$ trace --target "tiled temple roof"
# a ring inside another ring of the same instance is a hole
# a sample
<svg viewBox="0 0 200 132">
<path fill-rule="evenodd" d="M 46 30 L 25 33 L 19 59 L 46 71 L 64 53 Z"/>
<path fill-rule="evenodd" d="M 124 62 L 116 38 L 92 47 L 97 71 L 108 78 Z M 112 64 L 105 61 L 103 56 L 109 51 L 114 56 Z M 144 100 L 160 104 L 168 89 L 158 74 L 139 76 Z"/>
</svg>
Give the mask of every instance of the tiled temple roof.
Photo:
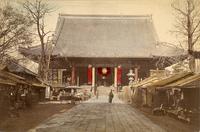
<svg viewBox="0 0 200 132">
<path fill-rule="evenodd" d="M 102 15 L 72 15 L 60 14 L 58 20 L 56 29 L 55 40 L 56 44 L 53 50 L 53 55 L 58 55 L 62 57 L 91 57 L 120 58 L 150 58 L 153 56 L 175 56 L 183 54 L 183 51 L 173 47 L 169 47 L 161 45 L 157 45 L 158 41 L 158 38 L 156 33 L 151 15 L 133 16 L 124 16 Z M 34 47 L 32 48 L 23 50 L 23 52 L 27 52 L 35 55 L 40 55 L 40 49 Z"/>
</svg>

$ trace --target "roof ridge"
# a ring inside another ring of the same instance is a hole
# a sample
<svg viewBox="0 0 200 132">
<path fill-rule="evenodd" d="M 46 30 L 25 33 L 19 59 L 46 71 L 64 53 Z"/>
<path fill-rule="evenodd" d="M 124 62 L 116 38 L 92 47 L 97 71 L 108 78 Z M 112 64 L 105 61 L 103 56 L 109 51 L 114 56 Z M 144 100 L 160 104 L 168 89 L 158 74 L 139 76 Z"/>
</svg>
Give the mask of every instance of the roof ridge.
<svg viewBox="0 0 200 132">
<path fill-rule="evenodd" d="M 63 16 L 74 17 L 106 17 L 110 18 L 108 17 L 121 18 L 151 18 L 152 20 L 152 14 L 148 14 L 138 15 L 128 15 L 114 14 L 70 14 L 60 13 L 59 16 Z"/>
</svg>

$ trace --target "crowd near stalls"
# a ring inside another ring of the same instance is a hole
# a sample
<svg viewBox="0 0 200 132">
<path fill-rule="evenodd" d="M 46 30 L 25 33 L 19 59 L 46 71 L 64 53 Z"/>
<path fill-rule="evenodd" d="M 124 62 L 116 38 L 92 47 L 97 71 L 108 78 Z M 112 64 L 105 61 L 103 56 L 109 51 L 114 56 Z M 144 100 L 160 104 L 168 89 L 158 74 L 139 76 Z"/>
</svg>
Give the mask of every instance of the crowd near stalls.
<svg viewBox="0 0 200 132">
<path fill-rule="evenodd" d="M 0 115 L 6 115 L 10 116 L 15 117 L 19 116 L 19 110 L 23 109 L 27 109 L 31 107 L 36 103 L 48 100 L 59 101 L 69 101 L 72 103 L 83 100 L 86 100 L 90 98 L 90 89 L 78 87 L 79 86 L 71 86 L 70 84 L 62 85 L 58 85 L 58 83 L 51 84 L 40 80 L 37 75 L 37 73 L 33 72 L 33 70 L 27 68 L 16 61 L 14 60 L 10 60 L 3 65 L 1 63 L 0 68 Z"/>
<path fill-rule="evenodd" d="M 132 98 L 135 103 L 141 106 L 144 106 L 152 108 L 153 114 L 159 114 L 163 115 L 167 113 L 172 116 L 185 121 L 190 122 L 199 123 L 200 107 L 199 99 L 200 97 L 200 87 L 199 83 L 200 79 L 200 74 L 196 74 L 188 71 L 184 71 L 176 73 L 168 73 L 167 71 L 163 70 L 153 70 L 155 71 L 151 71 L 151 76 L 138 83 L 131 86 L 133 91 L 133 96 Z"/>
<path fill-rule="evenodd" d="M 17 111 L 21 109 L 25 109 L 30 107 L 35 103 L 39 101 L 41 101 L 45 99 L 44 94 L 45 96 L 45 87 L 36 77 L 36 76 L 29 71 L 23 67 L 14 62 L 10 62 L 6 65 L 1 65 L 0 68 L 0 108 L 1 106 L 0 113 L 3 114 L 13 116 L 19 116 Z"/>
<path fill-rule="evenodd" d="M 88 89 L 82 88 L 78 86 L 64 86 L 62 87 L 55 87 L 51 88 L 50 92 L 50 96 L 49 100 L 58 101 L 69 101 L 69 103 L 74 103 L 78 101 L 80 102 L 80 101 L 89 99 L 91 96 L 90 91 Z"/>
</svg>

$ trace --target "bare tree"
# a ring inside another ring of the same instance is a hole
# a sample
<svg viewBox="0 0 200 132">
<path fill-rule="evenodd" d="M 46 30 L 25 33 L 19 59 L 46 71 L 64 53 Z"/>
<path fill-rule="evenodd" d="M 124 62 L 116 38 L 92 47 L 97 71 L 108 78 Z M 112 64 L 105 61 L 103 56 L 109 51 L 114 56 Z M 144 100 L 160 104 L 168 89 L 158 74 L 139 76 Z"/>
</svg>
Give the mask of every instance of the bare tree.
<svg viewBox="0 0 200 132">
<path fill-rule="evenodd" d="M 47 15 L 53 11 L 53 9 L 46 3 L 45 3 L 41 0 L 26 0 L 23 4 L 24 9 L 26 10 L 28 14 L 31 18 L 31 19 L 35 25 L 36 26 L 37 34 L 39 38 L 41 47 L 41 52 L 40 61 L 39 74 L 42 79 L 46 79 L 47 78 L 48 70 L 48 56 L 46 50 L 48 50 L 48 47 L 46 43 L 45 42 L 47 35 L 51 32 L 45 30 L 45 24 L 44 20 L 46 16 Z"/>
<path fill-rule="evenodd" d="M 194 46 L 195 46 L 199 43 L 200 37 L 200 5 L 199 0 L 174 0 L 172 4 L 172 8 L 174 9 L 175 13 L 176 22 L 175 27 L 175 31 L 174 31 L 182 40 L 182 42 L 186 44 L 188 49 L 188 54 L 190 57 L 190 67 L 191 71 L 194 71 L 195 60 L 193 55 L 191 54 L 195 51 Z"/>
<path fill-rule="evenodd" d="M 160 69 L 164 69 L 167 66 L 169 66 L 173 64 L 182 63 L 183 60 L 187 58 L 186 52 L 184 47 L 180 44 L 181 45 L 177 45 L 173 43 L 163 42 L 157 42 L 157 44 L 156 45 L 162 48 L 169 48 L 169 49 L 174 51 L 174 55 L 170 56 L 153 56 L 153 58 L 154 60 L 152 61 L 156 61 L 156 67 Z"/>
<path fill-rule="evenodd" d="M 21 12 L 13 8 L 9 5 L 7 5 L 0 8 L 0 57 L 1 63 L 10 52 L 16 52 L 18 46 L 23 46 L 29 44 L 31 44 L 32 40 L 30 36 L 29 28 L 32 24 L 32 22 Z"/>
</svg>

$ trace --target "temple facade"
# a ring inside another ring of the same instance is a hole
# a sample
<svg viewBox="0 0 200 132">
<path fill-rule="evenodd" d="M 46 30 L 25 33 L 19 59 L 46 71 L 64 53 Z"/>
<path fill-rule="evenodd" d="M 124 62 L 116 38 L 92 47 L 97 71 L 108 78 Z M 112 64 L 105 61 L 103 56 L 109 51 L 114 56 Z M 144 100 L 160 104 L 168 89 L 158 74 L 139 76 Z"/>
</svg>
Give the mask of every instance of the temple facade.
<svg viewBox="0 0 200 132">
<path fill-rule="evenodd" d="M 168 57 L 171 56 L 176 56 L 182 54 L 176 49 L 159 45 L 158 44 L 158 38 L 151 15 L 137 16 L 123 16 L 101 15 L 72 15 L 60 14 L 58 18 L 57 24 L 54 37 L 55 45 L 53 49 L 50 66 L 51 67 L 49 79 L 52 83 L 66 85 L 89 85 L 93 86 L 98 85 L 112 85 L 116 87 L 120 85 L 127 85 L 129 81 L 127 75 L 131 70 L 134 71 L 134 76 L 135 80 L 140 80 L 148 77 L 150 73 L 150 69 L 156 69 L 156 64 L 157 60 L 153 57 L 158 56 Z M 25 55 L 40 56 L 40 51 L 37 46 L 29 49 L 22 48 L 21 53 Z"/>
</svg>

